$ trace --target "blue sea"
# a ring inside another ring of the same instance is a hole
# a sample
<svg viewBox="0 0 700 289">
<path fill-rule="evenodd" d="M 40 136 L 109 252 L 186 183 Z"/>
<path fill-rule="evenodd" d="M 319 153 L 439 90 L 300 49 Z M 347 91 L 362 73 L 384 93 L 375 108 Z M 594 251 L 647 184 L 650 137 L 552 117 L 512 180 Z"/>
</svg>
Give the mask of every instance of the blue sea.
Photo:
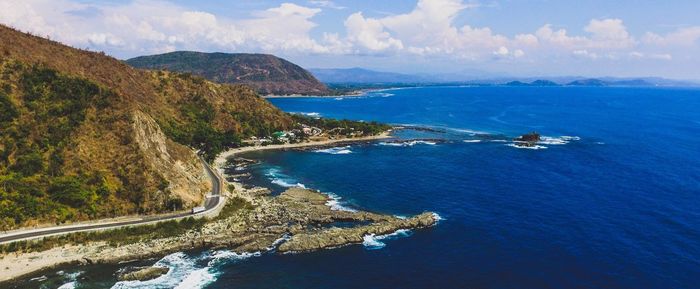
<svg viewBox="0 0 700 289">
<path fill-rule="evenodd" d="M 378 142 L 311 151 L 254 152 L 247 156 L 263 160 L 253 168 L 254 182 L 279 190 L 298 185 L 327 192 L 336 198 L 338 208 L 359 209 L 406 216 L 432 210 L 444 218 L 434 227 L 367 240 L 364 244 L 305 254 L 276 254 L 240 255 L 225 251 L 178 253 L 143 263 L 163 262 L 177 267 L 170 276 L 145 283 L 117 283 L 114 288 L 304 288 L 700 288 L 700 90 L 673 88 L 515 87 L 424 87 L 371 92 L 361 97 L 318 98 L 280 98 L 269 100 L 285 111 L 317 116 L 381 122 L 434 128 L 430 131 L 397 130 L 398 142 Z M 73 280 L 72 287 L 112 286 L 118 265 L 66 268 L 58 285 Z M 546 137 L 534 148 L 514 147 L 511 139 L 534 130 Z M 26 281 L 31 286 L 40 281 Z"/>
</svg>

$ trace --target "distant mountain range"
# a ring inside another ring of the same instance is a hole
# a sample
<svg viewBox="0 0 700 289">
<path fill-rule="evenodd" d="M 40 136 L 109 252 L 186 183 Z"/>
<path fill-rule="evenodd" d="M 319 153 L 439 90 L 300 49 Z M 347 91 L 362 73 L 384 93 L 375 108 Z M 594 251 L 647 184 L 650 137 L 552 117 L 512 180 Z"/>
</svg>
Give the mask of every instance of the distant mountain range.
<svg viewBox="0 0 700 289">
<path fill-rule="evenodd" d="M 138 68 L 153 69 L 161 69 L 179 72 L 188 72 L 215 82 L 234 84 L 243 84 L 253 87 L 259 94 L 266 94 L 287 95 L 291 94 L 314 95 L 329 94 L 329 89 L 309 72 L 299 66 L 284 59 L 269 54 L 248 54 L 208 53 L 184 51 L 156 55 L 136 57 L 125 61 L 130 65 Z"/>
<path fill-rule="evenodd" d="M 431 75 L 425 74 L 407 74 L 375 71 L 361 68 L 350 68 L 346 69 L 309 69 L 320 81 L 335 86 L 339 84 L 370 84 L 374 85 L 383 84 L 462 84 L 485 85 L 528 86 L 653 86 L 670 86 L 681 87 L 700 86 L 699 82 L 677 80 L 655 77 L 626 78 L 610 77 L 591 78 L 576 76 L 552 77 L 498 77 L 491 73 L 485 73 L 481 74 L 477 71 L 472 71 L 461 73 L 452 73 Z"/>
<path fill-rule="evenodd" d="M 605 80 L 593 78 L 584 79 L 576 80 L 565 83 L 559 83 L 548 80 L 536 80 L 531 82 L 513 81 L 502 84 L 508 86 L 535 86 L 539 87 L 548 86 L 591 86 L 595 87 L 612 86 L 633 86 L 637 87 L 652 86 L 661 86 L 661 84 L 641 79 L 617 80 Z M 689 83 L 682 86 L 691 86 Z M 679 87 L 681 83 L 678 82 L 679 85 L 674 85 Z"/>
<path fill-rule="evenodd" d="M 308 69 L 316 78 L 325 83 L 406 83 L 419 83 L 434 82 L 434 79 L 426 76 L 376 71 L 360 68 L 349 68 L 345 69 Z"/>
</svg>

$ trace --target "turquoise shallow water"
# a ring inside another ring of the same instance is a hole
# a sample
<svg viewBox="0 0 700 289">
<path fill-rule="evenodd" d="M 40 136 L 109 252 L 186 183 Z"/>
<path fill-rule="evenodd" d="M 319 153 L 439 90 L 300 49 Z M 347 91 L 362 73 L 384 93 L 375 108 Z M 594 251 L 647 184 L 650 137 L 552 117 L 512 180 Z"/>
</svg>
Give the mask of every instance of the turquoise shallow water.
<svg viewBox="0 0 700 289">
<path fill-rule="evenodd" d="M 438 212 L 444 219 L 436 227 L 368 241 L 364 244 L 307 254 L 239 256 L 224 252 L 189 252 L 143 263 L 174 262 L 179 272 L 150 284 L 118 284 L 115 288 L 345 288 L 697 288 L 700 277 L 700 89 L 622 88 L 439 87 L 377 91 L 361 98 L 303 98 L 270 100 L 285 111 L 333 117 L 430 126 L 445 132 L 436 133 L 404 131 L 397 134 L 405 143 L 357 145 L 319 151 L 258 152 L 248 155 L 264 161 L 253 168 L 254 182 L 282 190 L 287 186 L 300 184 L 338 196 L 338 206 L 402 215 L 416 214 L 426 210 Z M 25 281 L 28 289 L 53 280 L 60 286 L 75 278 L 77 287 L 94 288 L 113 285 L 113 274 L 121 265 L 64 268 L 67 273 L 41 272 L 49 281 Z M 549 137 L 538 149 L 525 149 L 509 146 L 512 137 L 535 130 Z M 414 138 L 439 138 L 437 142 L 409 142 Z M 78 271 L 77 277 L 65 276 Z"/>
</svg>

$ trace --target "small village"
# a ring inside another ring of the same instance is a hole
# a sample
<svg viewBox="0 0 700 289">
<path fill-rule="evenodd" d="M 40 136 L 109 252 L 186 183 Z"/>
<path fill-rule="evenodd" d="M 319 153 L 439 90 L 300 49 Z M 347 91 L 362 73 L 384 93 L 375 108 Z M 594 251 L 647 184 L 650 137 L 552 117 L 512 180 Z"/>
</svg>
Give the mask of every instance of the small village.
<svg viewBox="0 0 700 289">
<path fill-rule="evenodd" d="M 275 144 L 296 143 L 315 137 L 321 137 L 324 131 L 320 128 L 311 126 L 304 124 L 300 124 L 300 128 L 293 129 L 288 131 L 279 131 L 275 132 L 269 137 L 256 137 L 254 136 L 249 139 L 244 141 L 244 143 L 249 145 L 256 146 L 263 146 L 271 144 Z"/>
</svg>

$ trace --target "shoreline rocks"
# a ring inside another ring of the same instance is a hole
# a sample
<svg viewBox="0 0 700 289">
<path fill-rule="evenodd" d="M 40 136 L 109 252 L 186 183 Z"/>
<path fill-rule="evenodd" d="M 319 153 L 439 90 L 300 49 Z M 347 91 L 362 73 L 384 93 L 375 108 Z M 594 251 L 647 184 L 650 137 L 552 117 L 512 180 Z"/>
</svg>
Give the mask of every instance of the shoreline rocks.
<svg viewBox="0 0 700 289">
<path fill-rule="evenodd" d="M 428 212 L 408 219 L 402 219 L 396 218 L 391 220 L 375 223 L 369 225 L 347 228 L 332 228 L 315 232 L 302 233 L 292 236 L 291 239 L 281 244 L 277 250 L 282 253 L 289 252 L 305 252 L 323 249 L 340 247 L 345 245 L 358 244 L 363 242 L 363 237 L 367 235 L 383 235 L 390 234 L 402 229 L 416 229 L 434 225 L 437 221 L 433 214 Z"/>
<path fill-rule="evenodd" d="M 170 269 L 166 267 L 138 267 L 133 270 L 128 272 L 125 272 L 118 274 L 117 279 L 120 281 L 145 281 L 154 279 L 159 277 L 168 273 Z"/>
<path fill-rule="evenodd" d="M 362 243 L 364 236 L 389 234 L 402 229 L 416 229 L 428 227 L 437 223 L 437 219 L 433 213 L 428 212 L 405 219 L 390 215 L 358 210 L 349 211 L 332 209 L 329 204 L 333 201 L 329 196 L 317 191 L 300 188 L 290 188 L 276 196 L 272 196 L 268 189 L 260 187 L 249 188 L 241 183 L 235 182 L 230 184 L 233 189 L 226 199 L 227 203 L 221 214 L 200 227 L 175 236 L 153 239 L 146 238 L 136 243 L 116 245 L 103 241 L 68 245 L 39 252 L 0 255 L 0 265 L 11 267 L 12 276 L 5 279 L 14 278 L 48 267 L 74 262 L 80 260 L 88 260 L 91 264 L 108 263 L 117 263 L 121 261 L 164 256 L 171 253 L 196 249 L 226 249 L 236 252 L 267 252 L 275 250 L 280 253 L 293 252 L 305 252 Z M 167 268 L 148 267 L 127 273 L 120 277 L 135 280 L 145 280 L 152 279 L 167 273 Z M 251 160 L 239 159 L 242 164 L 251 164 Z"/>
</svg>

